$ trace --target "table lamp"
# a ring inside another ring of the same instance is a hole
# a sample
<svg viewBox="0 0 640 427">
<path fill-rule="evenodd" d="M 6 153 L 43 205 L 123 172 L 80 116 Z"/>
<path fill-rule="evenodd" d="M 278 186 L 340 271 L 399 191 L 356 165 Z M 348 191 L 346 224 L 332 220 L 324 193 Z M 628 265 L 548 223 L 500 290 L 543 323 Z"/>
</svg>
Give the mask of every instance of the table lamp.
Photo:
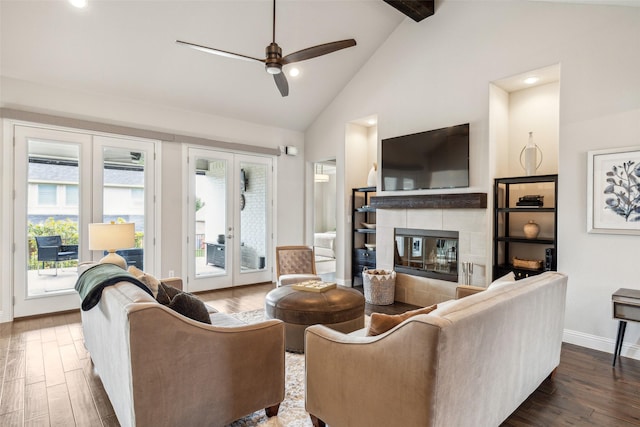
<svg viewBox="0 0 640 427">
<path fill-rule="evenodd" d="M 95 223 L 89 224 L 88 232 L 89 250 L 107 250 L 108 254 L 100 260 L 100 263 L 109 263 L 117 265 L 124 269 L 127 268 L 126 260 L 121 256 L 114 252 L 119 249 L 131 248 L 135 246 L 135 223 Z"/>
</svg>

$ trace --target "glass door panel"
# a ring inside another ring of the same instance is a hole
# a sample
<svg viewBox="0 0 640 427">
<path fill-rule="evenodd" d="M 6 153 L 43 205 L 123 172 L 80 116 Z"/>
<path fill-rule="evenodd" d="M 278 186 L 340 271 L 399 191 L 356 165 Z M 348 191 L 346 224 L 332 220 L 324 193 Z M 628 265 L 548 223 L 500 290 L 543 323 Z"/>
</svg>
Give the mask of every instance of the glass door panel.
<svg viewBox="0 0 640 427">
<path fill-rule="evenodd" d="M 79 133 L 56 131 L 24 126 L 15 126 L 14 181 L 15 194 L 14 207 L 14 295 L 15 299 L 14 316 L 18 317 L 78 308 L 79 302 L 74 286 L 77 279 L 77 263 L 83 257 L 82 244 L 84 212 L 81 203 L 83 199 L 82 194 L 88 188 L 82 183 L 91 181 L 86 176 L 87 153 L 85 149 L 90 141 L 90 136 Z"/>
<path fill-rule="evenodd" d="M 233 230 L 230 221 L 230 205 L 226 202 L 233 184 L 229 179 L 230 167 L 233 167 L 233 154 L 190 148 L 189 153 L 189 183 L 190 181 L 188 212 L 189 223 L 188 256 L 189 291 L 196 291 L 220 288 L 231 286 L 233 266 L 232 247 Z"/>
<path fill-rule="evenodd" d="M 27 236 L 29 252 L 28 265 L 27 297 L 41 296 L 49 293 L 73 290 L 77 278 L 79 205 L 78 200 L 79 172 L 79 146 L 75 144 L 28 139 L 28 155 Z M 56 157 L 45 154 L 58 152 Z"/>
<path fill-rule="evenodd" d="M 227 273 L 228 264 L 226 251 L 228 224 L 225 206 L 227 198 L 227 177 L 228 163 L 226 159 L 196 158 L 196 163 L 204 166 L 196 170 L 195 183 L 195 242 L 196 261 L 195 266 L 196 276 L 223 275 Z"/>
<path fill-rule="evenodd" d="M 102 148 L 103 202 L 103 214 L 102 223 L 135 223 L 135 248 L 119 248 L 116 252 L 124 258 L 128 266 L 134 266 L 144 271 L 145 199 L 145 153 L 141 151 L 133 151 L 129 149 L 112 147 L 107 146 Z"/>
<path fill-rule="evenodd" d="M 272 264 L 270 259 L 271 249 L 270 204 L 271 196 L 271 159 L 257 156 L 237 155 L 235 159 L 240 180 L 237 192 L 239 199 L 237 210 L 239 217 L 238 226 L 235 231 L 238 236 L 240 268 L 238 277 L 234 280 L 234 284 L 244 284 L 265 282 L 271 280 L 271 275 L 267 267 Z"/>
<path fill-rule="evenodd" d="M 151 274 L 156 274 L 154 234 L 156 220 L 155 215 L 155 145 L 153 141 L 99 136 L 94 136 L 94 185 L 93 222 L 135 223 L 135 245 L 131 248 L 117 248 L 116 252 L 124 258 L 128 266 L 134 266 Z M 102 259 L 106 252 L 94 253 L 94 260 Z"/>
</svg>

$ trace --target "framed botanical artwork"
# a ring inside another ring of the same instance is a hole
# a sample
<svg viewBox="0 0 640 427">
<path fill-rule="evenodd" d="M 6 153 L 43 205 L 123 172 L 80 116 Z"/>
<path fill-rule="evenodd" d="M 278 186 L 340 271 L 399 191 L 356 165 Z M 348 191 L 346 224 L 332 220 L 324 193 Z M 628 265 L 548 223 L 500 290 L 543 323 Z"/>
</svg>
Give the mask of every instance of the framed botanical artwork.
<svg viewBox="0 0 640 427">
<path fill-rule="evenodd" d="M 587 232 L 592 233 L 629 234 L 640 235 L 640 147 L 624 148 L 588 151 Z"/>
</svg>

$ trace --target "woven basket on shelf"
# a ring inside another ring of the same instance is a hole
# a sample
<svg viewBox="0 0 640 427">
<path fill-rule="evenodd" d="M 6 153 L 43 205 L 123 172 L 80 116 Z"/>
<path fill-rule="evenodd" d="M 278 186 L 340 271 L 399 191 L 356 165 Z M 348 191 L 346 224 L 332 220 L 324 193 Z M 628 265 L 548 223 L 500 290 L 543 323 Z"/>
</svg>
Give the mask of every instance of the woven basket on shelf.
<svg viewBox="0 0 640 427">
<path fill-rule="evenodd" d="M 542 261 L 540 260 L 534 260 L 520 259 L 516 257 L 513 257 L 513 266 L 517 268 L 525 268 L 537 270 L 542 268 Z"/>
<path fill-rule="evenodd" d="M 396 271 L 375 270 L 370 270 L 365 267 L 362 272 L 365 301 L 368 303 L 375 305 L 389 305 L 394 303 L 395 289 L 395 285 Z"/>
</svg>

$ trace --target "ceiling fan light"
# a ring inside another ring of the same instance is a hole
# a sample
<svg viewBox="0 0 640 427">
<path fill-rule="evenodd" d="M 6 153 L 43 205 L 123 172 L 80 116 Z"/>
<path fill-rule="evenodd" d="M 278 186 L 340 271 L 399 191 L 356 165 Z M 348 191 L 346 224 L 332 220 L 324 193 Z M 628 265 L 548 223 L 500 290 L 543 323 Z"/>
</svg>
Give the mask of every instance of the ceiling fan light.
<svg viewBox="0 0 640 427">
<path fill-rule="evenodd" d="M 280 74 L 282 71 L 282 66 L 279 64 L 275 63 L 273 64 L 266 64 L 265 68 L 268 73 L 271 74 L 275 75 L 276 74 Z"/>
</svg>

